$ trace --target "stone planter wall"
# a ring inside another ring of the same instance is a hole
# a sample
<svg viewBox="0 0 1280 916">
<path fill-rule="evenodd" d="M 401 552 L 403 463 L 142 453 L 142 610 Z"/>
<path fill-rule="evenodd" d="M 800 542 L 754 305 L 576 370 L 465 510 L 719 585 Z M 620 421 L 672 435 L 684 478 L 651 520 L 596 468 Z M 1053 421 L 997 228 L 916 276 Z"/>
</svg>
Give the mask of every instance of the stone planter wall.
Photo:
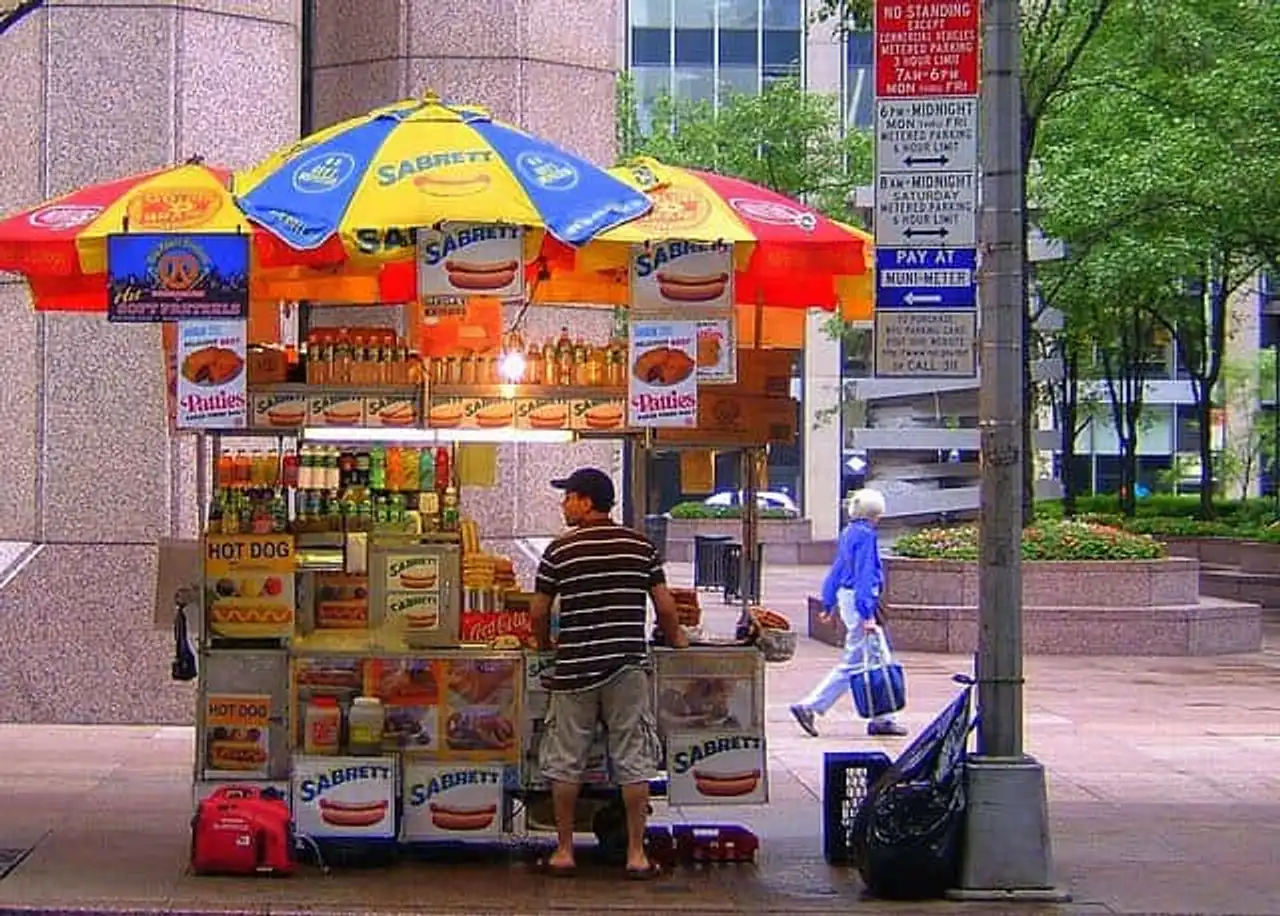
<svg viewBox="0 0 1280 916">
<path fill-rule="evenodd" d="M 1261 610 L 1258 605 L 1199 596 L 1199 561 L 1176 557 L 1149 561 L 1032 562 L 1023 564 L 1023 630 L 1025 651 L 1030 654 L 1133 655 L 1208 655 L 1258 651 L 1261 647 Z M 973 653 L 977 643 L 978 574 L 977 563 L 885 557 L 886 589 L 883 605 L 893 641 L 899 649 L 951 653 Z"/>
<path fill-rule="evenodd" d="M 805 550 L 812 541 L 812 528 L 809 519 L 762 519 L 759 526 L 759 540 L 764 546 L 764 562 L 792 565 L 800 563 Z M 740 543 L 742 538 L 742 523 L 740 519 L 684 519 L 670 518 L 668 522 L 666 559 L 672 562 L 693 562 L 693 540 L 696 535 L 726 535 Z"/>
</svg>

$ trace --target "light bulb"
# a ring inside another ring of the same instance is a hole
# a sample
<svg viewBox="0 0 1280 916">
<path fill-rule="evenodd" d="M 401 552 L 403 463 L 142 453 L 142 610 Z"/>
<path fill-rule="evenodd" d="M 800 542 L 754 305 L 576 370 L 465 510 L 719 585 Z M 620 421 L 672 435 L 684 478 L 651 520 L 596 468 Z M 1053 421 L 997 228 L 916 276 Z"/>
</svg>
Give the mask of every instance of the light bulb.
<svg viewBox="0 0 1280 916">
<path fill-rule="evenodd" d="M 524 355 L 518 351 L 509 351 L 500 360 L 499 371 L 503 378 L 513 382 L 518 382 L 523 378 L 526 368 L 526 361 Z"/>
</svg>

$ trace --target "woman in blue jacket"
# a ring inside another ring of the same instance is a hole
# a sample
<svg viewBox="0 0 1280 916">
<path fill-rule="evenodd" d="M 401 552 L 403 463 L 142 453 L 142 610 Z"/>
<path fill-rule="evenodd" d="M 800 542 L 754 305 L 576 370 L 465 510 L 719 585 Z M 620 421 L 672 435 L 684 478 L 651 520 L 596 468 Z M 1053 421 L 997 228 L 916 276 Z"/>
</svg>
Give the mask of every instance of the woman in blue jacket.
<svg viewBox="0 0 1280 916">
<path fill-rule="evenodd" d="M 822 598 L 828 616 L 837 610 L 846 628 L 844 657 L 811 693 L 789 709 L 801 727 L 812 736 L 817 737 L 816 717 L 825 714 L 849 688 L 850 678 L 880 663 L 880 645 L 888 646 L 877 620 L 877 611 L 883 586 L 883 575 L 876 529 L 885 511 L 884 496 L 876 490 L 863 489 L 854 493 L 850 500 L 849 512 L 851 521 L 841 534 L 834 561 L 823 583 Z M 868 734 L 874 736 L 904 736 L 908 731 L 892 715 L 874 718 L 868 725 Z"/>
</svg>

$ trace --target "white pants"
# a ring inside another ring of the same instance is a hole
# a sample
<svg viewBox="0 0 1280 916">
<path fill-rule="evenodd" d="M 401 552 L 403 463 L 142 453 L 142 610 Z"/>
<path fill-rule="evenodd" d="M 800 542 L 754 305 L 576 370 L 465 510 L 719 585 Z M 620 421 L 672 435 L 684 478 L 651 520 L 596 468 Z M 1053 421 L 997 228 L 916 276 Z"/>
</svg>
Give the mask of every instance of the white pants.
<svg viewBox="0 0 1280 916">
<path fill-rule="evenodd" d="M 880 664 L 880 641 L 870 639 L 856 608 L 854 590 L 841 588 L 837 593 L 839 615 L 846 628 L 844 652 L 842 659 L 800 704 L 819 716 L 823 715 L 844 695 L 850 693 L 850 678 Z M 873 722 L 888 724 L 895 720 L 891 714 L 874 718 Z"/>
</svg>

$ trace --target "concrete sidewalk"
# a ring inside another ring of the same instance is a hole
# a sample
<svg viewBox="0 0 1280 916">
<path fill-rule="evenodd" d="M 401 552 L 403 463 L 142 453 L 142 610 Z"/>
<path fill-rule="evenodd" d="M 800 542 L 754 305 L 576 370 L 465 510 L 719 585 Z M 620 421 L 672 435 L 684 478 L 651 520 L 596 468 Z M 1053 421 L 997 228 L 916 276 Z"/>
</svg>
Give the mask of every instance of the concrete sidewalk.
<svg viewBox="0 0 1280 916">
<path fill-rule="evenodd" d="M 892 755 L 904 742 L 867 740 L 846 702 L 821 721 L 822 738 L 802 736 L 786 710 L 836 658 L 836 651 L 803 639 L 795 661 L 768 668 L 768 719 L 772 804 L 761 809 L 677 810 L 658 805 L 658 821 L 738 821 L 762 834 L 764 849 L 758 865 L 684 869 L 650 886 L 624 883 L 611 867 L 587 868 L 577 880 L 549 881 L 515 859 L 406 863 L 388 869 L 340 871 L 327 878 L 309 870 L 291 880 L 200 879 L 186 875 L 193 733 L 184 728 L 0 726 L 0 848 L 36 846 L 30 856 L 0 883 L 0 914 L 91 907 L 139 912 L 296 912 L 546 913 L 551 911 L 682 913 L 994 912 L 1280 914 L 1280 634 L 1273 633 L 1264 654 L 1214 659 L 1028 658 L 1027 747 L 1047 765 L 1059 882 L 1075 896 L 1066 907 L 1000 907 L 943 903 L 904 907 L 860 900 L 857 876 L 821 860 L 821 753 L 881 746 Z M 950 675 L 971 669 L 969 658 L 906 654 L 911 701 L 907 723 L 917 729 L 955 694 Z M 819 571 L 796 570 L 770 579 L 770 599 L 800 623 L 799 602 Z M 718 631 L 729 627 L 735 613 L 709 598 L 708 622 Z"/>
</svg>

